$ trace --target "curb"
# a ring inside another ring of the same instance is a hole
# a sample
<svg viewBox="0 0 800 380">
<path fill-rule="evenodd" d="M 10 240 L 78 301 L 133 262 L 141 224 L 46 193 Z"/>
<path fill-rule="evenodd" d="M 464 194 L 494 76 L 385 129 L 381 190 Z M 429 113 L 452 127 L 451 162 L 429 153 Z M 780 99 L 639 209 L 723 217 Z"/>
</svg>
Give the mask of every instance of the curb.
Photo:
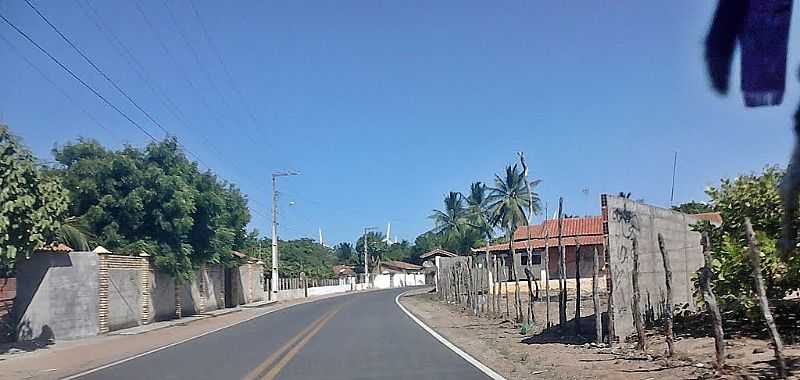
<svg viewBox="0 0 800 380">
<path fill-rule="evenodd" d="M 399 298 L 416 289 L 412 289 L 399 294 L 395 298 L 395 303 L 399 306 L 402 311 L 427 332 L 442 344 L 489 377 L 490 378 L 496 380 L 508 380 L 495 371 L 456 346 L 456 345 L 449 341 L 423 322 L 418 318 L 399 302 Z"/>
</svg>

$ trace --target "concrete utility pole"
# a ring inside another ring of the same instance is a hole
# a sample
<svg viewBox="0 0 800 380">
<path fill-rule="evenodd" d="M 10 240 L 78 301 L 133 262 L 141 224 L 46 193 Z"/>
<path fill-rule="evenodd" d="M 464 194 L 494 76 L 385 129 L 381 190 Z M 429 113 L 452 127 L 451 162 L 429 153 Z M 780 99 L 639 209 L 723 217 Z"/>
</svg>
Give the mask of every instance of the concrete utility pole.
<svg viewBox="0 0 800 380">
<path fill-rule="evenodd" d="M 364 266 L 365 280 L 365 284 L 369 282 L 368 259 L 368 234 L 367 236 L 368 231 L 372 231 L 378 228 L 374 226 L 369 226 L 371 227 L 365 227 L 364 230 Z"/>
<path fill-rule="evenodd" d="M 301 173 L 289 171 L 291 172 L 277 172 L 272 174 L 272 260 L 271 283 L 271 287 L 273 295 L 272 299 L 276 299 L 279 286 L 278 271 L 278 253 L 277 230 L 277 201 L 278 195 L 276 185 L 276 177 L 298 175 Z"/>
</svg>

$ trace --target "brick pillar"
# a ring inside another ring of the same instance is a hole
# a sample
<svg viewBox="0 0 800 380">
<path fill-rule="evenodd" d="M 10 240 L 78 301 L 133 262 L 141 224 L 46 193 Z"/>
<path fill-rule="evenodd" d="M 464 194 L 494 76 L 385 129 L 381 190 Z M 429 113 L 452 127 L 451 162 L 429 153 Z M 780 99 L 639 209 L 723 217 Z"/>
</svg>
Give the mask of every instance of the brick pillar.
<svg viewBox="0 0 800 380">
<path fill-rule="evenodd" d="M 108 320 L 108 316 L 109 312 L 108 308 L 109 296 L 109 266 L 107 254 L 98 254 L 99 265 L 98 270 L 98 325 L 100 334 L 106 333 L 109 331 Z"/>
<path fill-rule="evenodd" d="M 150 274 L 150 270 L 148 256 L 145 252 L 139 255 L 141 260 L 139 274 L 141 297 L 141 324 L 149 324 L 151 314 L 150 295 L 151 290 L 150 287 L 151 281 Z"/>
</svg>

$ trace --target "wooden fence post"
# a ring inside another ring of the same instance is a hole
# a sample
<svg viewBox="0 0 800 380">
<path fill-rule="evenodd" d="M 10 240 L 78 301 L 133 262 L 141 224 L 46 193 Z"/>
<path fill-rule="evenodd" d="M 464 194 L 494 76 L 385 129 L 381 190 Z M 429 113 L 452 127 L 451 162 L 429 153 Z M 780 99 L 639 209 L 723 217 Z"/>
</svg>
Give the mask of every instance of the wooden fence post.
<svg viewBox="0 0 800 380">
<path fill-rule="evenodd" d="M 749 218 L 745 218 L 745 229 L 750 250 L 750 257 L 757 294 L 763 315 L 772 339 L 773 347 L 779 378 L 786 378 L 786 368 L 785 359 L 783 355 L 783 343 L 770 310 L 765 288 L 760 261 L 761 252 L 759 247 Z"/>
<path fill-rule="evenodd" d="M 665 247 L 664 239 L 662 234 L 660 232 L 657 236 L 659 249 L 662 257 L 663 265 L 665 276 L 666 294 L 665 317 L 665 332 L 667 347 L 667 356 L 671 358 L 674 354 L 673 316 L 673 305 L 672 282 L 672 274 L 669 255 Z"/>
<path fill-rule="evenodd" d="M 701 270 L 699 278 L 699 285 L 707 308 L 712 320 L 713 333 L 715 341 L 716 367 L 719 370 L 723 369 L 725 357 L 725 348 L 724 337 L 721 314 L 719 310 L 715 295 L 711 289 L 710 284 L 712 276 L 710 248 L 710 241 L 708 233 L 703 232 L 701 243 L 703 248 L 704 262 L 704 266 Z"/>
<path fill-rule="evenodd" d="M 566 288 L 566 262 L 564 246 L 562 239 L 563 217 L 563 197 L 559 197 L 558 218 L 558 235 L 557 237 L 559 253 L 559 261 L 558 265 L 559 271 L 559 329 L 563 329 L 565 325 L 567 317 L 566 310 L 567 289 Z"/>
</svg>

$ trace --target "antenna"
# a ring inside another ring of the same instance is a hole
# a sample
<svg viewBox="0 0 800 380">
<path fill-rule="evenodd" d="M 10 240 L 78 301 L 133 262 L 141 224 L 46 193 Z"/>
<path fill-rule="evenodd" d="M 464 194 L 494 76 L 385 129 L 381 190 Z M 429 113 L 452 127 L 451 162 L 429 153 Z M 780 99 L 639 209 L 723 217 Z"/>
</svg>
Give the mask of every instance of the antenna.
<svg viewBox="0 0 800 380">
<path fill-rule="evenodd" d="M 677 150 L 674 154 L 672 180 L 669 205 L 672 206 L 673 204 L 674 197 L 675 181 L 676 174 L 677 154 Z"/>
</svg>

